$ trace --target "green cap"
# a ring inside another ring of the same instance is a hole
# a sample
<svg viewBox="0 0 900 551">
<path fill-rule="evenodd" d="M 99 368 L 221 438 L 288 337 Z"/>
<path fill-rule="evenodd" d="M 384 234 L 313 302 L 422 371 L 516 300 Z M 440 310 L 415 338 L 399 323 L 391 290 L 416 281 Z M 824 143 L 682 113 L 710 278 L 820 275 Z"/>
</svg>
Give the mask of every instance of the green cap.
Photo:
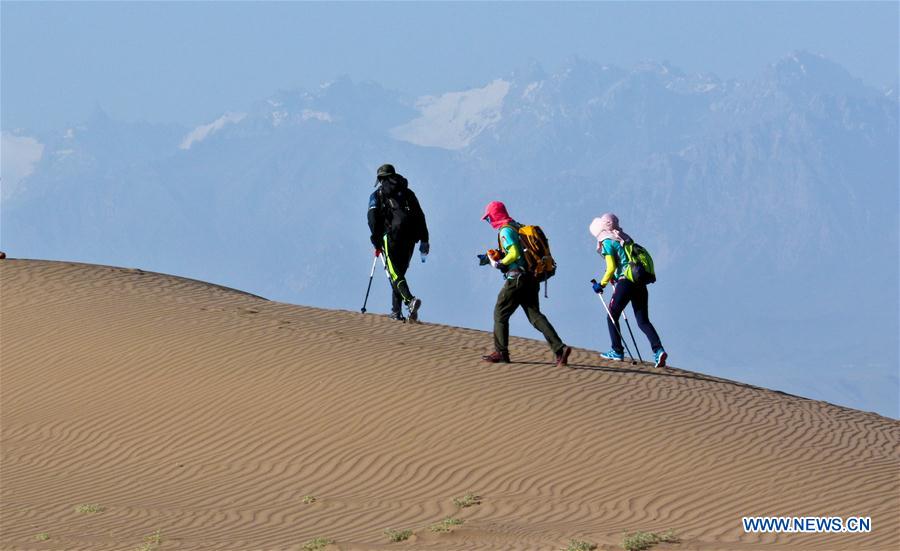
<svg viewBox="0 0 900 551">
<path fill-rule="evenodd" d="M 392 164 L 383 164 L 378 168 L 377 173 L 377 177 L 383 177 L 395 174 L 395 170 Z"/>
</svg>

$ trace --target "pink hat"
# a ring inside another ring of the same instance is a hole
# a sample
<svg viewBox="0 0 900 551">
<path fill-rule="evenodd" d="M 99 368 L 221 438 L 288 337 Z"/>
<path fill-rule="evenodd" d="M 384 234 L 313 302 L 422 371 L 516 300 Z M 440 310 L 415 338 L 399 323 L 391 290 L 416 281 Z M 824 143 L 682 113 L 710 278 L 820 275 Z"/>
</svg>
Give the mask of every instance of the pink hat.
<svg viewBox="0 0 900 551">
<path fill-rule="evenodd" d="M 595 237 L 599 237 L 601 233 L 605 231 L 610 232 L 613 230 L 620 230 L 618 217 L 612 213 L 606 213 L 599 217 L 594 219 L 590 226 L 590 232 Z"/>
<path fill-rule="evenodd" d="M 632 241 L 631 237 L 622 230 L 617 216 L 612 213 L 606 213 L 599 217 L 594 219 L 590 225 L 589 229 L 591 234 L 597 239 L 597 251 L 600 252 L 602 248 L 602 242 L 607 239 L 612 239 L 624 244 L 629 241 Z"/>
<path fill-rule="evenodd" d="M 509 224 L 512 220 L 508 213 L 504 204 L 499 201 L 492 201 L 486 206 L 482 220 L 488 219 L 491 225 L 494 229 L 498 229 L 505 225 Z"/>
</svg>

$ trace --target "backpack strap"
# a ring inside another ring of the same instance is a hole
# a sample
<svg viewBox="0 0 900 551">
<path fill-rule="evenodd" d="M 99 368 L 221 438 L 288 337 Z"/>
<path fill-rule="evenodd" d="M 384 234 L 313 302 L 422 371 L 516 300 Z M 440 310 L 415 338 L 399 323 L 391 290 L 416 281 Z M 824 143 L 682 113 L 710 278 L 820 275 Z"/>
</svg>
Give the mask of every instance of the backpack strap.
<svg viewBox="0 0 900 551">
<path fill-rule="evenodd" d="M 512 231 L 517 231 L 515 227 L 510 224 L 505 224 L 498 229 L 498 237 L 497 235 L 498 242 L 498 246 L 500 250 L 506 250 L 503 246 L 502 241 L 500 236 L 500 232 L 505 228 L 510 228 L 514 230 Z"/>
</svg>

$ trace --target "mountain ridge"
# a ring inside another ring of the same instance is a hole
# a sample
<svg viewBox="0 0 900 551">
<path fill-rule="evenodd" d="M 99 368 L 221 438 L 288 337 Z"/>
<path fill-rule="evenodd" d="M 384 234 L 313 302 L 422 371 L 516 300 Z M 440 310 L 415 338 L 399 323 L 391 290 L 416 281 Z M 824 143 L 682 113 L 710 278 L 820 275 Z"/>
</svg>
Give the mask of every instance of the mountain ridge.
<svg viewBox="0 0 900 551">
<path fill-rule="evenodd" d="M 900 405 L 889 390 L 898 387 L 896 338 L 897 266 L 884 260 L 898 250 L 897 100 L 868 87 L 862 96 L 844 69 L 813 54 L 790 54 L 752 82 L 722 81 L 708 75 L 688 75 L 665 63 L 649 62 L 629 71 L 578 59 L 553 74 L 532 66 L 508 74 L 502 102 L 485 112 L 489 119 L 441 118 L 426 130 L 468 145 L 457 149 L 419 146 L 394 139 L 390 131 L 419 117 L 414 98 L 343 77 L 317 90 L 279 93 L 233 113 L 248 114 L 180 150 L 192 128 L 114 123 L 98 113 L 93 122 L 43 141 L 43 154 L 25 181 L 11 185 L 4 173 L 2 246 L 11 255 L 130 265 L 222 282 L 281 300 L 348 309 L 357 307 L 356 289 L 368 274 L 369 244 L 364 213 L 377 165 L 391 161 L 408 179 L 422 202 L 435 238 L 427 265 L 416 262 L 410 273 L 413 290 L 425 299 L 425 318 L 473 328 L 487 324 L 497 281 L 470 260 L 493 240 L 478 218 L 488 200 L 504 199 L 517 219 L 542 225 L 550 237 L 561 270 L 550 286 L 558 290 L 546 306 L 563 336 L 579 346 L 602 347 L 606 329 L 585 283 L 601 269 L 586 226 L 603 211 L 616 211 L 628 231 L 654 254 L 661 280 L 651 288 L 651 308 L 667 349 L 708 371 L 732 367 L 721 375 L 860 406 L 869 395 L 879 411 L 900 415 Z M 853 266 L 843 275 L 834 259 L 852 250 Z M 878 291 L 844 297 L 840 284 Z M 763 374 L 753 371 L 748 359 L 779 367 Z M 382 282 L 373 289 L 376 308 L 386 302 Z M 513 333 L 528 334 L 529 326 L 514 320 Z M 862 313 L 867 324 L 849 323 Z M 805 373 L 814 372 L 822 381 L 809 381 Z M 858 247 L 860 231 L 868 246 Z"/>
</svg>

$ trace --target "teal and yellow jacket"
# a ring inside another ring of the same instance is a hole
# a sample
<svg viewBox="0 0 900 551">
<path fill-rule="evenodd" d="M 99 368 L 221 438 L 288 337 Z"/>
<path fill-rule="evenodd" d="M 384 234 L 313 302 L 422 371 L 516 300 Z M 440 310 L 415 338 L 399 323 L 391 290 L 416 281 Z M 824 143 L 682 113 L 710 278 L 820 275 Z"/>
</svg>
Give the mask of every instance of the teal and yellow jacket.
<svg viewBox="0 0 900 551">
<path fill-rule="evenodd" d="M 625 268 L 628 262 L 627 254 L 620 242 L 614 239 L 605 239 L 601 242 L 600 249 L 600 253 L 604 256 L 606 264 L 606 269 L 604 274 L 600 281 L 601 285 L 606 285 L 612 280 L 618 280 L 625 277 Z"/>
</svg>

